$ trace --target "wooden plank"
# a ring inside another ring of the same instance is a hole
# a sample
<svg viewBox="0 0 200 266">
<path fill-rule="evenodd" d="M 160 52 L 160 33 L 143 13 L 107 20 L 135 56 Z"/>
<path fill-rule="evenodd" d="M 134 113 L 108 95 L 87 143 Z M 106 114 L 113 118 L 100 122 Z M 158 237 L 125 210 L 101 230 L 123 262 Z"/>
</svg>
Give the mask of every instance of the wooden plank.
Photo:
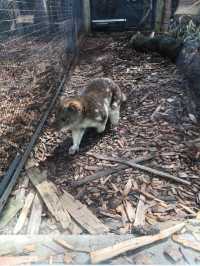
<svg viewBox="0 0 200 266">
<path fill-rule="evenodd" d="M 82 233 L 83 231 L 83 229 L 75 222 L 73 218 L 71 218 L 72 222 L 71 222 L 69 227 L 68 230 L 70 233 L 74 235 L 78 235 Z M 65 206 L 64 207 L 65 209 Z"/>
<path fill-rule="evenodd" d="M 12 197 L 8 202 L 7 206 L 5 206 L 5 210 L 3 212 L 0 217 L 0 229 L 1 229 L 7 225 L 16 215 L 22 208 L 24 203 L 25 197 L 25 193 L 26 189 L 28 186 L 29 179 L 25 176 L 22 182 L 21 187 L 17 193 L 16 197 Z"/>
<path fill-rule="evenodd" d="M 71 195 L 65 191 L 63 194 L 61 199 L 66 209 L 78 224 L 79 224 L 90 233 L 93 234 L 101 234 L 105 233 L 109 231 L 108 227 L 105 226 L 89 209 L 79 201 L 77 200 Z"/>
<path fill-rule="evenodd" d="M 24 265 L 26 264 L 36 262 L 34 263 L 42 262 L 46 261 L 47 257 L 33 256 L 17 256 L 13 257 L 9 256 L 3 256 L 5 257 L 0 257 L 0 266 L 9 266 L 20 265 Z"/>
<path fill-rule="evenodd" d="M 13 232 L 15 234 L 19 233 L 23 227 L 25 223 L 31 207 L 32 203 L 34 199 L 35 195 L 33 192 L 29 192 L 29 193 L 26 198 L 25 201 L 25 203 L 19 216 L 18 220 L 14 229 Z"/>
<path fill-rule="evenodd" d="M 133 222 L 135 218 L 135 207 L 134 209 L 132 205 L 129 201 L 125 200 L 124 200 L 123 204 L 126 212 L 127 217 L 129 221 L 129 222 L 133 223 Z"/>
<path fill-rule="evenodd" d="M 31 235 L 38 234 L 39 232 L 41 222 L 42 210 L 42 204 L 38 195 L 36 193 L 36 196 L 35 196 L 32 208 L 29 222 L 27 232 L 27 234 Z"/>
<path fill-rule="evenodd" d="M 67 211 L 63 206 L 61 201 L 59 198 L 59 193 L 56 187 L 52 182 L 48 181 L 47 180 L 47 174 L 45 171 L 41 172 L 38 168 L 32 168 L 27 170 L 28 175 L 31 181 L 36 188 L 45 204 L 50 213 L 55 217 L 56 221 L 60 222 L 63 228 L 63 229 L 67 229 L 70 225 L 71 221 L 72 222 L 68 212 Z"/>
<path fill-rule="evenodd" d="M 0 218 L 0 229 L 4 228 L 15 216 L 22 208 L 23 206 L 23 201 L 20 199 L 13 197 L 9 200 L 8 204 L 2 214 Z"/>
<path fill-rule="evenodd" d="M 162 230 L 159 234 L 152 236 L 144 236 L 127 240 L 109 247 L 94 251 L 90 253 L 91 261 L 92 264 L 96 264 L 107 260 L 115 257 L 119 255 L 128 251 L 137 249 L 164 239 L 181 230 L 185 225 L 184 223 L 181 223 L 164 230 Z"/>
<path fill-rule="evenodd" d="M 136 214 L 134 223 L 134 227 L 141 227 L 145 225 L 145 196 L 142 194 L 140 194 L 140 196 L 136 211 Z M 141 187 L 141 191 L 145 192 L 146 184 L 143 184 L 142 189 Z"/>
</svg>

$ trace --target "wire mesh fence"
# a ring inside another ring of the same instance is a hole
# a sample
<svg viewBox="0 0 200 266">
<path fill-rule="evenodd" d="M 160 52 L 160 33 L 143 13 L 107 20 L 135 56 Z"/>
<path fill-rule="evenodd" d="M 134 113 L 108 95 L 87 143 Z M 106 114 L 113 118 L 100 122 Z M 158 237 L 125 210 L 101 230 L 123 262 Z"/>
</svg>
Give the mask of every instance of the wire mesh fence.
<svg viewBox="0 0 200 266">
<path fill-rule="evenodd" d="M 42 116 L 47 109 L 59 86 L 70 62 L 70 58 L 76 53 L 77 47 L 77 41 L 83 29 L 82 0 L 76 0 L 0 0 L 0 106 L 0 176 L 4 175 L 18 153 L 22 154 L 30 141 Z"/>
</svg>

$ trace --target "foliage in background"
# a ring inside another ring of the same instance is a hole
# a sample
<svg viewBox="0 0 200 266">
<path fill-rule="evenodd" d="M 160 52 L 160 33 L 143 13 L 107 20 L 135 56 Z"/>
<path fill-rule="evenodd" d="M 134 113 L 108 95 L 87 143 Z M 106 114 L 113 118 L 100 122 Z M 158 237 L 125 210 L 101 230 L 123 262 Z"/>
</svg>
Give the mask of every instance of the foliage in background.
<svg viewBox="0 0 200 266">
<path fill-rule="evenodd" d="M 170 33 L 175 37 L 184 41 L 184 42 L 190 40 L 199 40 L 200 42 L 200 5 L 198 0 L 197 3 L 187 7 L 179 7 L 177 14 L 176 12 L 174 18 L 170 26 Z"/>
<path fill-rule="evenodd" d="M 180 22 L 174 21 L 170 27 L 170 31 L 173 36 L 184 41 L 191 40 L 199 40 L 200 42 L 200 26 L 197 24 L 191 19 L 187 22 L 182 22 L 180 17 L 180 20 L 178 21 Z"/>
</svg>

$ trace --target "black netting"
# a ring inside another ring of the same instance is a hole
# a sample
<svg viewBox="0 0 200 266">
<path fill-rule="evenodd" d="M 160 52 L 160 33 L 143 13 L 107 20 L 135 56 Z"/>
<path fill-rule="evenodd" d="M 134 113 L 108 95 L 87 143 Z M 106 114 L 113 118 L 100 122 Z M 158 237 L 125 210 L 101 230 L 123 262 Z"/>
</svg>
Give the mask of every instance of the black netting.
<svg viewBox="0 0 200 266">
<path fill-rule="evenodd" d="M 70 62 L 70 53 L 76 53 L 77 39 L 83 28 L 82 15 L 82 1 L 78 0 L 18 0 L 14 1 L 6 0 L 0 0 L 0 106 L 0 176 L 4 175 L 17 153 L 23 153 L 32 136 L 36 129 L 38 124 L 49 105 L 56 92 Z"/>
</svg>

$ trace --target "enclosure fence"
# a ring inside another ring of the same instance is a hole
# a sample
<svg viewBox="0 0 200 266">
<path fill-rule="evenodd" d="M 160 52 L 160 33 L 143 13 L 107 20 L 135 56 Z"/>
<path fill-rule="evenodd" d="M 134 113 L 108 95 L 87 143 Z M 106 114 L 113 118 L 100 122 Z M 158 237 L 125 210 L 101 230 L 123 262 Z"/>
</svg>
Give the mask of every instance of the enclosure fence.
<svg viewBox="0 0 200 266">
<path fill-rule="evenodd" d="M 51 108 L 64 82 L 64 79 L 71 60 L 77 51 L 79 37 L 83 31 L 83 9 L 81 0 L 0 0 L 0 108 L 0 197 L 11 189 L 7 187 L 13 175 L 17 176 L 16 170 L 21 162 L 21 167 L 25 160 L 24 155 L 27 156 L 38 135 Z M 6 196 L 0 203 L 0 208 L 4 204 Z"/>
</svg>

